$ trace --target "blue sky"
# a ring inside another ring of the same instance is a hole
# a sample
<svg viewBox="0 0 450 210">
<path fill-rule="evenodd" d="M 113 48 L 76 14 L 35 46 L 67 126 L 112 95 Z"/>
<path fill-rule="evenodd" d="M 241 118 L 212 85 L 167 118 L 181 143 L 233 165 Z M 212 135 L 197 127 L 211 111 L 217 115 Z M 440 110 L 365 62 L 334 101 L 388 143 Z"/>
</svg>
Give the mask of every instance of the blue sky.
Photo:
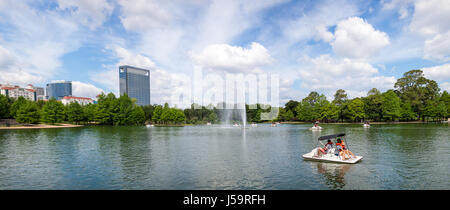
<svg viewBox="0 0 450 210">
<path fill-rule="evenodd" d="M 299 1 L 277 0 L 241 1 L 208 1 L 204 0 L 170 1 L 136 0 L 132 1 L 118 0 L 26 0 L 22 1 L 0 0 L 0 83 L 44 85 L 52 80 L 70 80 L 74 82 L 74 95 L 93 97 L 101 91 L 118 93 L 118 65 L 128 64 L 151 69 L 151 85 L 152 103 L 163 103 L 169 100 L 171 93 L 181 88 L 176 82 L 192 75 L 193 68 L 201 68 L 205 71 L 240 73 L 275 73 L 280 75 L 280 97 L 282 104 L 290 99 L 300 100 L 311 91 L 317 91 L 326 95 L 329 100 L 337 89 L 345 89 L 351 97 L 365 96 L 368 90 L 374 87 L 383 91 L 392 88 L 396 80 L 405 72 L 412 69 L 422 69 L 427 77 L 438 81 L 442 90 L 450 90 L 450 4 L 445 0 L 389 0 L 379 1 L 337 0 L 331 1 L 321 0 Z"/>
</svg>

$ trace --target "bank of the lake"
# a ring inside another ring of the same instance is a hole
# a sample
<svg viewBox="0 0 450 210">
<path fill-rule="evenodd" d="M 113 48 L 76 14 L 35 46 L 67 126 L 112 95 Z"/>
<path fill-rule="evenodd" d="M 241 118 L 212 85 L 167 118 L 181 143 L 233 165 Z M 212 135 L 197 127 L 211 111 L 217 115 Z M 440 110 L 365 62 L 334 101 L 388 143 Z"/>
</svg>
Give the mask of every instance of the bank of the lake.
<svg viewBox="0 0 450 210">
<path fill-rule="evenodd" d="M 66 124 L 57 124 L 53 125 L 49 124 L 36 124 L 34 125 L 13 125 L 8 127 L 4 126 L 0 126 L 0 130 L 7 130 L 26 129 L 38 129 L 55 128 L 68 128 L 81 127 L 85 125 Z"/>
</svg>

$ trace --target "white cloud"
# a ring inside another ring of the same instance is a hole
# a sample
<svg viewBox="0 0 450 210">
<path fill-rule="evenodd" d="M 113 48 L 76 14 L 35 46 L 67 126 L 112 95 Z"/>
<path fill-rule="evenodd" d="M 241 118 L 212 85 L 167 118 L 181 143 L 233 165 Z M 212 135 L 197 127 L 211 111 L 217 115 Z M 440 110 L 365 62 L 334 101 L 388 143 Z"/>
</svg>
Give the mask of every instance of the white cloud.
<svg viewBox="0 0 450 210">
<path fill-rule="evenodd" d="M 199 53 L 191 52 L 191 56 L 195 63 L 205 68 L 225 70 L 232 72 L 241 72 L 239 71 L 248 72 L 253 70 L 257 67 L 273 63 L 273 59 L 270 55 L 267 49 L 259 43 L 253 42 L 249 48 L 244 48 L 237 46 L 231 46 L 227 44 L 216 44 L 208 46 Z"/>
<path fill-rule="evenodd" d="M 113 7 L 108 1 L 104 0 L 94 0 L 96 1 L 88 0 L 58 0 L 59 8 L 61 10 L 67 10 L 71 12 L 74 16 L 76 20 L 78 20 L 83 24 L 87 26 L 91 29 L 94 29 L 102 25 L 105 21 L 108 16 L 112 13 Z"/>
<path fill-rule="evenodd" d="M 137 42 L 135 50 L 149 56 L 161 66 L 171 69 L 178 68 L 190 64 L 189 50 L 198 51 L 211 44 L 228 43 L 234 38 L 249 28 L 257 27 L 261 19 L 260 12 L 267 8 L 285 1 L 286 0 L 262 0 L 255 4 L 254 2 L 237 0 L 235 1 L 157 1 L 137 1 L 132 4 L 128 2 L 120 0 L 121 12 L 120 18 L 125 29 L 129 31 L 136 32 L 137 36 L 133 38 Z"/>
<path fill-rule="evenodd" d="M 94 99 L 95 99 L 97 95 L 105 91 L 93 85 L 88 83 L 84 83 L 79 81 L 72 81 L 72 95 L 79 97 L 88 97 Z"/>
<path fill-rule="evenodd" d="M 323 40 L 325 42 L 329 42 L 333 40 L 334 39 L 334 35 L 325 27 L 327 26 L 320 25 L 316 27 L 317 38 L 316 36 L 315 40 L 317 41 L 318 40 Z"/>
<path fill-rule="evenodd" d="M 413 32 L 417 32 L 424 36 L 428 36 L 433 37 L 437 34 L 445 33 L 450 30 L 450 21 L 444 21 L 450 19 L 450 3 L 446 0 L 417 0 L 415 3 L 415 10 L 410 27 Z"/>
<path fill-rule="evenodd" d="M 1 33 L 0 42 L 2 49 L 0 53 L 8 52 L 8 56 L 1 59 L 8 59 L 8 62 L 2 61 L 0 65 L 0 72 L 7 71 L 2 77 L 10 83 L 25 84 L 31 83 L 33 84 L 45 82 L 53 77 L 57 76 L 62 64 L 61 57 L 67 53 L 76 50 L 86 42 L 89 35 L 86 27 L 82 27 L 82 23 L 91 26 L 97 26 L 103 21 L 97 22 L 96 17 L 90 16 L 97 12 L 101 13 L 103 12 L 95 9 L 105 1 L 98 1 L 89 3 L 86 1 L 61 1 L 58 8 L 41 8 L 37 6 L 29 1 L 2 1 L 0 4 L 0 22 L 2 29 L 5 33 Z M 37 5 L 43 2 L 36 2 Z"/>
<path fill-rule="evenodd" d="M 450 61 L 450 31 L 447 32 L 443 34 L 438 34 L 431 39 L 426 40 L 425 42 L 424 51 L 424 58 L 430 60 L 442 61 L 447 62 L 445 61 Z"/>
<path fill-rule="evenodd" d="M 262 0 L 257 3 L 243 0 L 238 0 L 234 1 L 211 1 L 204 12 L 200 17 L 202 17 L 198 21 L 198 30 L 195 38 L 194 39 L 194 51 L 203 48 L 208 45 L 220 43 L 229 43 L 232 39 L 248 29 L 260 25 L 262 18 L 260 12 L 275 5 L 285 2 L 287 0 Z"/>
<path fill-rule="evenodd" d="M 16 84 L 24 86 L 27 84 L 38 82 L 40 82 L 44 79 L 41 76 L 22 70 L 21 64 L 17 62 L 19 61 L 14 54 L 7 49 L 0 45 L 0 83 Z"/>
<path fill-rule="evenodd" d="M 437 81 L 441 81 L 450 80 L 450 63 L 449 63 L 441 65 L 432 67 L 422 68 L 423 71 L 426 77 Z"/>
<path fill-rule="evenodd" d="M 417 0 L 415 3 L 415 11 L 409 28 L 413 33 L 417 33 L 425 39 L 423 56 L 425 59 L 439 61 L 450 61 L 450 49 L 449 51 L 450 41 L 450 21 L 446 21 L 450 19 L 450 4 L 445 0 Z"/>
<path fill-rule="evenodd" d="M 13 55 L 6 49 L 0 45 L 0 67 L 4 67 L 2 68 L 8 67 L 13 64 L 14 60 Z"/>
<path fill-rule="evenodd" d="M 400 19 L 404 19 L 409 17 L 410 15 L 410 4 L 414 2 L 414 0 L 393 0 L 389 1 L 382 1 L 380 2 L 383 10 L 387 10 L 398 9 L 399 17 Z"/>
<path fill-rule="evenodd" d="M 336 25 L 340 21 L 348 17 L 356 15 L 359 13 L 356 5 L 344 0 L 338 1 L 326 1 L 316 6 L 303 14 L 298 18 L 286 21 L 281 23 L 282 31 L 284 36 L 283 42 L 289 42 L 290 44 L 315 38 L 324 40 L 325 42 L 329 41 L 333 38 L 331 32 L 328 32 L 327 28 Z"/>
<path fill-rule="evenodd" d="M 372 56 L 377 54 L 380 50 L 389 45 L 389 38 L 387 34 L 381 31 L 374 29 L 372 25 L 371 25 L 361 18 L 357 17 L 352 17 L 340 22 L 339 22 L 336 28 L 335 33 L 335 39 L 331 44 L 335 53 L 340 56 L 349 58 L 364 59 L 370 58 Z"/>
<path fill-rule="evenodd" d="M 300 60 L 302 65 L 299 71 L 299 75 L 302 88 L 311 91 L 317 91 L 322 92 L 327 95 L 332 95 L 337 89 L 343 89 L 347 91 L 351 97 L 358 97 L 372 88 L 377 88 L 381 90 L 392 88 L 395 82 L 395 77 L 389 77 L 378 75 L 378 70 L 368 63 L 362 61 L 347 59 L 335 59 L 328 55 L 322 55 L 316 58 L 303 58 Z"/>
<path fill-rule="evenodd" d="M 115 54 L 120 60 L 119 65 L 131 65 L 142 68 L 155 68 L 155 63 L 147 57 L 140 54 L 135 54 L 130 52 L 124 48 L 118 46 L 115 50 Z"/>
<path fill-rule="evenodd" d="M 450 82 L 446 82 L 441 84 L 440 83 L 440 87 L 442 91 L 445 91 L 450 92 Z"/>
<path fill-rule="evenodd" d="M 120 18 L 122 23 L 126 30 L 135 31 L 146 31 L 152 28 L 164 26 L 170 22 L 171 16 L 169 12 L 164 8 L 157 2 L 150 0 L 136 0 L 131 2 L 124 0 L 118 0 L 119 5 L 122 7 L 122 15 Z"/>
</svg>

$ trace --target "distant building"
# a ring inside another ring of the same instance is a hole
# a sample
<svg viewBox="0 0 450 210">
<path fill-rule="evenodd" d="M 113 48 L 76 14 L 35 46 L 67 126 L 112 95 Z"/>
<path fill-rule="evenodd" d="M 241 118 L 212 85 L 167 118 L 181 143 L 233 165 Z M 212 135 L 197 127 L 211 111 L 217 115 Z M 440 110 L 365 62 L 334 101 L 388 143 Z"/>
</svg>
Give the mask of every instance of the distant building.
<svg viewBox="0 0 450 210">
<path fill-rule="evenodd" d="M 10 84 L 4 85 L 0 84 L 0 94 L 4 95 L 8 97 L 16 99 L 20 97 L 21 96 L 28 100 L 35 101 L 36 101 L 36 90 L 27 88 L 22 88 L 16 85 L 8 85 Z"/>
<path fill-rule="evenodd" d="M 28 84 L 27 87 L 27 89 L 31 89 L 35 90 L 36 94 L 36 101 L 39 100 L 44 100 L 45 98 L 45 93 L 44 88 L 40 87 L 35 87 L 31 84 Z"/>
<path fill-rule="evenodd" d="M 61 100 L 61 102 L 65 105 L 67 105 L 73 102 L 78 102 L 79 104 L 84 106 L 85 105 L 94 103 L 94 100 L 90 98 L 82 97 L 68 96 L 64 96 Z"/>
<path fill-rule="evenodd" d="M 60 100 L 65 96 L 72 96 L 72 85 L 71 81 L 52 81 L 52 83 L 47 84 L 46 87 L 46 98 L 48 99 L 55 98 L 56 100 Z"/>
<path fill-rule="evenodd" d="M 134 67 L 125 65 L 119 67 L 119 75 L 120 95 L 127 94 L 131 98 L 137 99 L 137 105 L 150 105 L 150 71 L 148 70 Z"/>
</svg>

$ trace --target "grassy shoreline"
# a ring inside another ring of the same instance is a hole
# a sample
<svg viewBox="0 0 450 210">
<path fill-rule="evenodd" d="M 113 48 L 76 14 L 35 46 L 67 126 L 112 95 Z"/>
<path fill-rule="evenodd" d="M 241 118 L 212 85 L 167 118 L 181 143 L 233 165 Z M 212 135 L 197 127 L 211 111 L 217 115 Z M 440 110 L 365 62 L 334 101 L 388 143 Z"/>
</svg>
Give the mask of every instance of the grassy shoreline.
<svg viewBox="0 0 450 210">
<path fill-rule="evenodd" d="M 53 125 L 43 124 L 37 124 L 35 125 L 31 125 L 27 126 L 23 125 L 16 125 L 8 127 L 4 127 L 2 126 L 1 125 L 0 130 L 6 130 L 23 129 L 30 129 L 55 128 L 66 128 L 81 127 L 85 125 L 64 124 L 57 124 Z"/>
</svg>

